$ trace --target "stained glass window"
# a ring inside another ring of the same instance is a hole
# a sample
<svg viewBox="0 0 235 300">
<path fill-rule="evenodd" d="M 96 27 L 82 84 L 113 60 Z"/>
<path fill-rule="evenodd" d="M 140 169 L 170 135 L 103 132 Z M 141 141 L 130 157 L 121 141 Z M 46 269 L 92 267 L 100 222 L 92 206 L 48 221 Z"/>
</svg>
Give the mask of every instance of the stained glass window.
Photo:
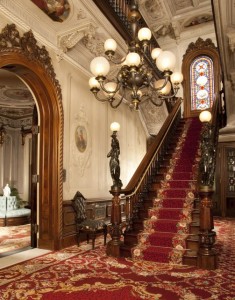
<svg viewBox="0 0 235 300">
<path fill-rule="evenodd" d="M 211 108 L 213 103 L 214 87 L 214 77 L 213 62 L 211 58 L 203 55 L 195 58 L 192 62 L 190 66 L 190 72 L 191 94 L 191 110 L 201 110 Z"/>
</svg>

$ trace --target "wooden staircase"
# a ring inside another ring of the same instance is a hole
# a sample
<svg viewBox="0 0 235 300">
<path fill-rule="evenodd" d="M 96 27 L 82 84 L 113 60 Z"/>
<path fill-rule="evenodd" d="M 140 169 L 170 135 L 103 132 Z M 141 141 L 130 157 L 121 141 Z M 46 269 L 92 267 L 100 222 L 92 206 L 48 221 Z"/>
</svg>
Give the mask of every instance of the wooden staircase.
<svg viewBox="0 0 235 300">
<path fill-rule="evenodd" d="M 153 199 L 157 197 L 158 192 L 161 187 L 161 181 L 164 180 L 167 171 L 170 165 L 171 160 L 179 139 L 181 137 L 183 128 L 185 124 L 185 120 L 181 119 L 175 131 L 174 138 L 170 142 L 164 153 L 163 153 L 158 161 L 158 166 L 153 170 L 151 175 L 148 179 L 148 183 L 144 190 L 139 194 L 138 200 L 135 205 L 133 216 L 129 226 L 126 231 L 124 235 L 124 243 L 120 247 L 120 252 L 121 256 L 126 257 L 132 257 L 132 249 L 137 245 L 138 241 L 138 234 L 143 230 L 144 226 L 144 222 L 148 217 L 148 210 L 153 207 Z M 186 251 L 183 257 L 183 264 L 194 266 L 197 266 L 197 254 L 199 247 L 199 237 L 198 235 L 200 226 L 199 225 L 199 218 L 200 220 L 199 211 L 199 200 L 197 197 L 194 201 L 194 207 L 192 213 L 192 221 L 190 225 L 190 229 L 189 234 L 186 240 Z"/>
</svg>

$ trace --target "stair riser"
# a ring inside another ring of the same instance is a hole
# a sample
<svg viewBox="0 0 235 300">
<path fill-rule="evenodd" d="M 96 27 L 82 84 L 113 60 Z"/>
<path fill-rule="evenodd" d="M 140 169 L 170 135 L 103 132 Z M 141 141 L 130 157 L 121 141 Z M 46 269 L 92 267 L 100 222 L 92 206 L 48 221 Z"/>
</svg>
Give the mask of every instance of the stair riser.
<svg viewBox="0 0 235 300">
<path fill-rule="evenodd" d="M 194 251 L 198 251 L 199 247 L 199 242 L 197 241 L 189 241 L 191 240 L 188 241 L 187 239 L 186 244 L 187 249 L 194 250 Z"/>
<path fill-rule="evenodd" d="M 191 226 L 190 229 L 190 234 L 198 234 L 199 232 L 199 226 Z"/>
<path fill-rule="evenodd" d="M 199 212 L 193 212 L 192 217 L 192 221 L 196 222 L 200 220 L 200 216 Z"/>
<path fill-rule="evenodd" d="M 126 245 L 133 245 L 133 246 L 137 244 L 138 243 L 138 239 L 136 235 L 136 237 L 134 236 L 130 236 L 126 235 L 124 239 L 125 246 Z"/>
<path fill-rule="evenodd" d="M 198 264 L 198 258 L 196 257 L 183 257 L 183 264 L 190 266 L 196 266 L 197 268 Z"/>
</svg>

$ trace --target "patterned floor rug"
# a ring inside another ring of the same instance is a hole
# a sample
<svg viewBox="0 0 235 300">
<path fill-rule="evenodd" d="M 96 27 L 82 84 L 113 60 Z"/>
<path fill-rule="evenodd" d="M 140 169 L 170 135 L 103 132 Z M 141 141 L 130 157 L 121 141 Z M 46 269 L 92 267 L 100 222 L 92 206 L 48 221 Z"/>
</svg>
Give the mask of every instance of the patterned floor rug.
<svg viewBox="0 0 235 300">
<path fill-rule="evenodd" d="M 10 252 L 22 249 L 26 247 L 29 247 L 31 242 L 30 231 L 30 224 L 26 224 L 26 225 L 13 226 L 5 227 L 0 227 L 0 256 L 9 252 Z"/>
<path fill-rule="evenodd" d="M 73 300 L 77 299 L 86 300 L 120 300 L 135 300 L 139 299 L 158 300 L 195 300 L 210 299 L 231 300 L 235 298 L 235 219 L 222 219 L 216 218 L 215 223 L 215 230 L 217 234 L 216 248 L 219 254 L 219 268 L 214 271 L 203 270 L 192 267 L 177 265 L 172 265 L 139 260 L 135 261 L 123 258 L 117 259 L 107 256 L 101 238 L 97 241 L 95 250 L 91 251 L 91 245 L 83 244 L 79 247 L 75 246 L 56 252 L 52 253 L 0 270 L 0 299 L 39 300 Z"/>
</svg>

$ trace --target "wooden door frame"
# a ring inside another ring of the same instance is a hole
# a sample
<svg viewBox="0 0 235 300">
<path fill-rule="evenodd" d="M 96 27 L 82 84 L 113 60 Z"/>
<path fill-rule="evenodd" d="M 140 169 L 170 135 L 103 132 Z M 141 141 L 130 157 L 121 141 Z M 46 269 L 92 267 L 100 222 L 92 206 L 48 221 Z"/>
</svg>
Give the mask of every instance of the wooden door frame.
<svg viewBox="0 0 235 300">
<path fill-rule="evenodd" d="M 217 49 L 211 39 L 206 39 L 205 42 L 202 38 L 198 38 L 195 43 L 190 43 L 183 57 L 182 67 L 182 71 L 184 79 L 182 84 L 184 89 L 184 118 L 192 117 L 196 117 L 200 114 L 201 110 L 197 110 L 191 111 L 191 95 L 190 74 L 190 66 L 193 60 L 198 56 L 205 55 L 211 58 L 213 62 L 214 70 L 214 90 L 215 94 L 218 94 L 220 87 L 220 65 L 219 54 Z"/>
<path fill-rule="evenodd" d="M 21 78 L 26 84 L 34 96 L 37 103 L 38 113 L 40 123 L 39 136 L 39 166 L 38 175 L 39 179 L 38 183 L 39 219 L 39 227 L 38 248 L 56 250 L 62 248 L 62 212 L 63 190 L 62 168 L 63 164 L 63 113 L 61 89 L 57 79 L 56 81 L 54 70 L 48 53 L 45 47 L 39 47 L 36 40 L 33 35 L 32 31 L 27 32 L 21 37 L 15 25 L 12 24 L 5 27 L 0 35 L 0 67 L 12 72 Z"/>
</svg>

